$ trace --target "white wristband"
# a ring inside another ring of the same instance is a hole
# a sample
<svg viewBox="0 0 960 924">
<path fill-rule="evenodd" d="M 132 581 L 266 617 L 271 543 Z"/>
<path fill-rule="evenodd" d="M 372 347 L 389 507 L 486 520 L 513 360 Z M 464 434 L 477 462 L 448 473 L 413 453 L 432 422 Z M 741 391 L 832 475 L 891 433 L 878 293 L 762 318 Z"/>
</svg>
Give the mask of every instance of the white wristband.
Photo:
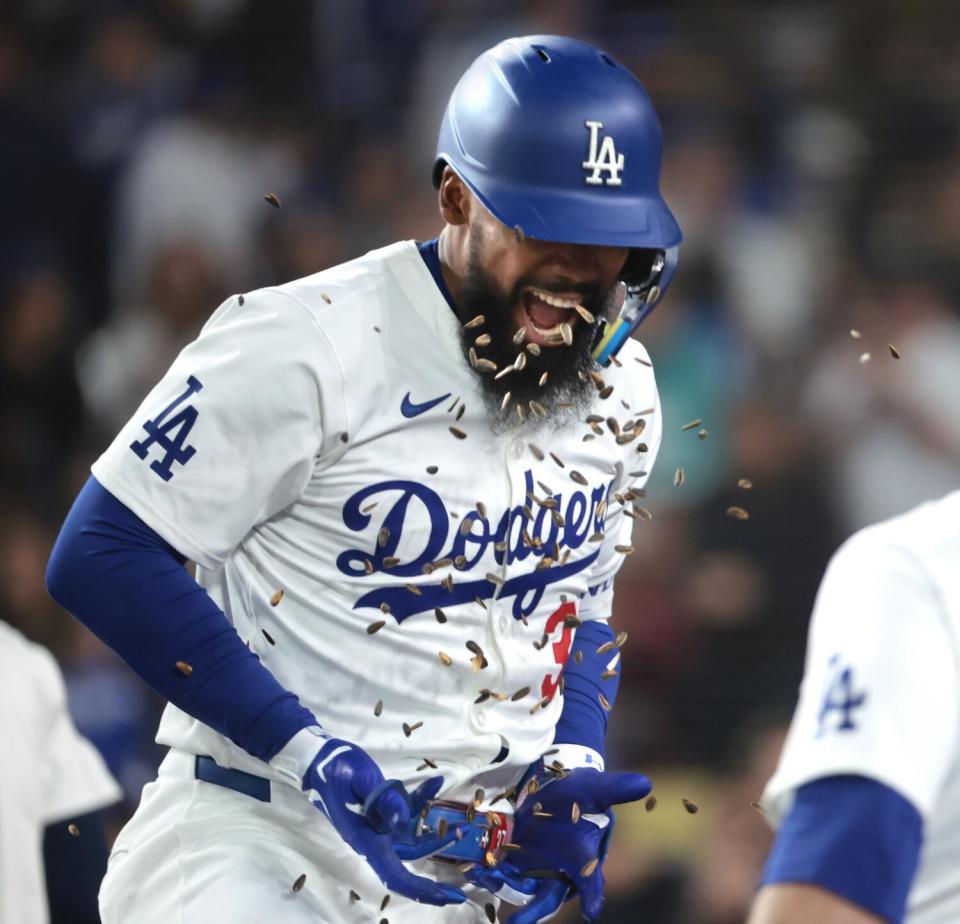
<svg viewBox="0 0 960 924">
<path fill-rule="evenodd" d="M 311 726 L 298 731 L 277 754 L 268 763 L 288 783 L 300 790 L 308 768 L 325 741 L 331 737 L 318 726 Z"/>
<path fill-rule="evenodd" d="M 550 749 L 550 753 L 544 757 L 544 762 L 548 766 L 555 761 L 559 761 L 565 769 L 576 769 L 582 767 L 589 767 L 603 772 L 605 768 L 604 759 L 598 752 L 590 748 L 580 745 L 566 743 L 555 745 Z"/>
</svg>

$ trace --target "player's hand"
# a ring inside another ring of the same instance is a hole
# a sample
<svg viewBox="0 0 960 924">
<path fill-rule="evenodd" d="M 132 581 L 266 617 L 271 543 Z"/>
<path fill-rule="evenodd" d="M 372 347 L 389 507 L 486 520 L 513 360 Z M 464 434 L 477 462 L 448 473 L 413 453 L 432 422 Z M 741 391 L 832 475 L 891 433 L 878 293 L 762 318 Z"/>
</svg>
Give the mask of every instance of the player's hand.
<svg viewBox="0 0 960 924">
<path fill-rule="evenodd" d="M 392 846 L 391 834 L 404 828 L 410 820 L 439 789 L 443 778 L 431 778 L 410 794 L 398 780 L 385 780 L 378 766 L 363 749 L 342 739 L 328 738 L 314 757 L 303 779 L 303 788 L 312 802 L 329 820 L 343 840 L 367 862 L 387 889 L 416 901 L 436 905 L 465 902 L 466 897 L 459 889 L 411 873 L 403 864 Z"/>
<path fill-rule="evenodd" d="M 508 919 L 510 924 L 535 924 L 548 918 L 573 894 L 579 895 L 581 915 L 589 922 L 597 921 L 602 907 L 604 887 L 602 868 L 614 822 L 612 806 L 640 800 L 652 790 L 648 777 L 631 773 L 607 773 L 587 767 L 569 771 L 560 778 L 541 773 L 536 776 L 539 786 L 536 792 L 524 796 L 516 813 L 512 840 L 522 848 L 511 855 L 503 866 L 505 872 L 538 878 L 555 874 L 550 878 L 542 878 L 533 899 Z"/>
</svg>

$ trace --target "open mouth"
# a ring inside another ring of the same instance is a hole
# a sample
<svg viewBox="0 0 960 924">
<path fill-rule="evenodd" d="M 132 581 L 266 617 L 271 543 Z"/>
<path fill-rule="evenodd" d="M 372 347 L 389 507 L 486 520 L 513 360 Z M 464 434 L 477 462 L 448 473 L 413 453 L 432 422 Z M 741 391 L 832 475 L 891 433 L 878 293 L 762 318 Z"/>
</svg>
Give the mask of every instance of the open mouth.
<svg viewBox="0 0 960 924">
<path fill-rule="evenodd" d="M 583 298 L 576 293 L 556 293 L 533 287 L 529 287 L 523 290 L 521 299 L 527 340 L 546 346 L 562 346 L 565 342 L 563 324 L 569 325 L 571 331 L 578 318 L 576 308 Z"/>
</svg>

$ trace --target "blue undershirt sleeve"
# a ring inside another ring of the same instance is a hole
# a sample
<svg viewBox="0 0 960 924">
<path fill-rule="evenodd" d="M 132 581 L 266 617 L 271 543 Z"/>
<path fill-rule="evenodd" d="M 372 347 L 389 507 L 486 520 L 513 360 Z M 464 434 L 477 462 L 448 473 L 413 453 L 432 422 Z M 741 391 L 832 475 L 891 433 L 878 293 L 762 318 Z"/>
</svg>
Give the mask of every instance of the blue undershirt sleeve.
<svg viewBox="0 0 960 924">
<path fill-rule="evenodd" d="M 918 865 L 923 836 L 923 821 L 917 809 L 896 791 L 879 782 L 862 776 L 834 775 L 808 783 L 797 790 L 794 803 L 776 837 L 761 878 L 761 885 L 785 882 L 812 884 L 836 894 L 892 924 L 903 922 L 908 894 Z"/>
<path fill-rule="evenodd" d="M 615 638 L 613 630 L 606 621 L 590 620 L 578 627 L 569 658 L 564 669 L 564 705 L 553 736 L 555 744 L 571 743 L 589 747 L 605 757 L 605 737 L 608 714 L 600 703 L 601 692 L 612 707 L 615 701 L 619 683 L 619 670 L 614 677 L 600 679 L 613 655 L 610 651 L 597 655 L 597 649 Z M 581 661 L 577 661 L 576 654 L 579 650 L 582 654 Z"/>
<path fill-rule="evenodd" d="M 46 577 L 49 594 L 119 655 L 159 694 L 256 757 L 268 762 L 298 730 L 317 723 L 312 713 L 301 705 L 294 694 L 284 689 L 245 644 L 210 595 L 184 570 L 184 557 L 90 476 L 63 524 L 48 563 Z M 176 668 L 178 660 L 193 669 L 188 676 Z"/>
</svg>

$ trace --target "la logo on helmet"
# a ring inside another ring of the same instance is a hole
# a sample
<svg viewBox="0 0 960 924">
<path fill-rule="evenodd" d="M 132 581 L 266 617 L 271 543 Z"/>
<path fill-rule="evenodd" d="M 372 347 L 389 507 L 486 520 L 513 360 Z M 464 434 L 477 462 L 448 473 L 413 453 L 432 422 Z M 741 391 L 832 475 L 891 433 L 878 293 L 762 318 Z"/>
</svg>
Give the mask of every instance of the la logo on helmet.
<svg viewBox="0 0 960 924">
<path fill-rule="evenodd" d="M 588 160 L 582 162 L 583 170 L 592 170 L 592 173 L 585 177 L 585 182 L 590 185 L 603 185 L 618 186 L 622 185 L 620 174 L 624 167 L 624 155 L 616 152 L 613 138 L 609 135 L 604 136 L 601 141 L 599 134 L 604 125 L 600 121 L 586 120 L 585 124 L 590 133 L 589 150 Z M 600 176 L 603 170 L 608 173 L 607 179 Z"/>
</svg>

